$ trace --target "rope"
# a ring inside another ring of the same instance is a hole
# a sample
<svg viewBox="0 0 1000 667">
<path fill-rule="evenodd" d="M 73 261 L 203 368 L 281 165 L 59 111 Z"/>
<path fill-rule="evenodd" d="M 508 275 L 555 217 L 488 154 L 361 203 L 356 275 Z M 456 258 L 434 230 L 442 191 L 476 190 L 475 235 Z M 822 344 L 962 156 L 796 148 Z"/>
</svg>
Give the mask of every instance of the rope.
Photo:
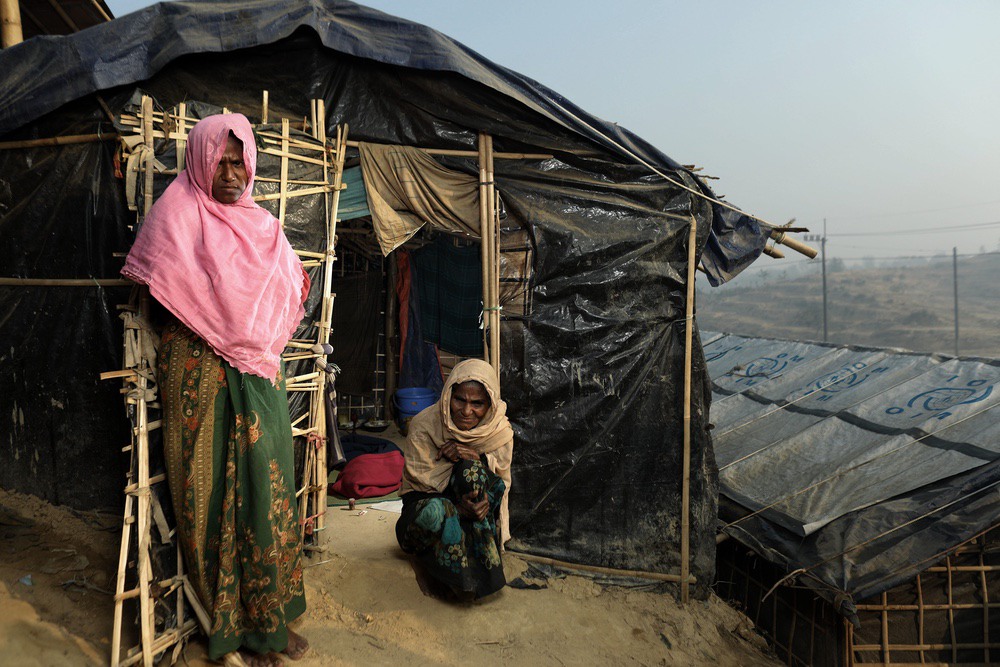
<svg viewBox="0 0 1000 667">
<path fill-rule="evenodd" d="M 603 138 L 620 151 L 668 182 L 700 198 L 751 218 L 770 228 L 778 228 L 779 226 L 764 219 L 741 210 L 732 205 L 714 197 L 710 197 L 702 192 L 689 187 L 671 178 L 657 168 L 650 164 L 630 150 L 621 145 L 611 137 L 591 125 L 587 121 L 582 121 L 583 125 Z M 556 106 L 569 115 L 575 116 L 559 104 L 553 100 Z"/>
</svg>

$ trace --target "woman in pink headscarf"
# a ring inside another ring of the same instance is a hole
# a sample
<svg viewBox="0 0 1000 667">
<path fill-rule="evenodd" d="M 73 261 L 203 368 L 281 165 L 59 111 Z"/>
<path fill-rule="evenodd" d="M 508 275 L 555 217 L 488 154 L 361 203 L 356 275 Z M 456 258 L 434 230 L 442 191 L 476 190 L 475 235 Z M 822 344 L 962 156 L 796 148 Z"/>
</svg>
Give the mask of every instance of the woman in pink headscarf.
<svg viewBox="0 0 1000 667">
<path fill-rule="evenodd" d="M 168 478 L 188 575 L 211 620 L 208 652 L 214 660 L 238 650 L 251 665 L 281 665 L 280 651 L 293 658 L 301 657 L 309 644 L 287 625 L 305 611 L 290 421 L 280 355 L 302 317 L 310 282 L 275 218 L 251 199 L 257 151 L 249 121 L 240 114 L 209 116 L 195 125 L 188 137 L 185 168 L 149 211 L 121 273 L 148 286 L 152 296 L 175 317 L 163 333 L 157 373 L 164 413 L 164 439 Z"/>
</svg>

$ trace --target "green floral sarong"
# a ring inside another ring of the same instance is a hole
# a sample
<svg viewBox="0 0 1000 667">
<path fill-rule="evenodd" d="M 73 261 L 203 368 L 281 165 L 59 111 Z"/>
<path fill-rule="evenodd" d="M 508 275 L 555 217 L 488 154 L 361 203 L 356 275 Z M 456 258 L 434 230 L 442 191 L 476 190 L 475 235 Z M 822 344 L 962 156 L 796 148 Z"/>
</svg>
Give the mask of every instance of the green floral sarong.
<svg viewBox="0 0 1000 667">
<path fill-rule="evenodd" d="M 416 556 L 430 576 L 443 583 L 456 593 L 481 598 L 496 592 L 506 584 L 501 557 L 500 534 L 497 522 L 506 484 L 481 461 L 461 460 L 454 465 L 448 487 L 444 494 L 431 494 L 412 491 L 402 496 L 404 507 L 396 526 L 397 539 L 403 551 Z M 479 492 L 488 499 L 490 510 L 481 522 L 459 516 L 455 501 L 471 491 Z"/>
<path fill-rule="evenodd" d="M 164 447 L 168 477 L 187 574 L 210 618 L 209 654 L 214 660 L 241 647 L 259 653 L 284 650 L 288 644 L 287 624 L 305 611 L 297 505 L 295 499 L 292 436 L 283 377 L 276 386 L 264 378 L 240 373 L 214 353 L 208 344 L 178 322 L 168 326 L 162 338 L 158 369 L 164 418 Z"/>
</svg>

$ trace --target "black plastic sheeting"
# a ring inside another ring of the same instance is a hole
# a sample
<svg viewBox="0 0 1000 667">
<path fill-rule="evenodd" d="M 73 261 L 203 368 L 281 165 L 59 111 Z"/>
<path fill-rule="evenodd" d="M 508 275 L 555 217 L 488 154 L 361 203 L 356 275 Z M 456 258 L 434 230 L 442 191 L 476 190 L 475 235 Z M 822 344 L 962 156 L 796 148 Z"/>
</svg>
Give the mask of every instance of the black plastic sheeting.
<svg viewBox="0 0 1000 667">
<path fill-rule="evenodd" d="M 995 526 L 1000 515 L 1000 449 L 996 442 L 1000 361 L 950 357 L 889 350 L 704 333 L 703 341 L 713 382 L 715 439 L 721 473 L 720 516 L 729 535 L 792 574 L 795 582 L 811 587 L 857 624 L 856 603 L 896 587 L 941 560 L 945 552 Z"/>
<path fill-rule="evenodd" d="M 501 383 L 517 435 L 511 500 L 512 530 L 521 549 L 569 561 L 660 572 L 679 567 L 685 302 L 688 235 L 692 218 L 697 221 L 697 250 L 706 247 L 716 216 L 707 202 L 665 181 L 628 154 L 632 153 L 695 189 L 701 187 L 686 171 L 630 133 L 589 116 L 551 91 L 491 63 L 432 30 L 342 2 L 240 6 L 212 2 L 163 4 L 63 39 L 34 40 L 0 52 L 4 96 L 0 116 L 5 140 L 113 130 L 101 114 L 94 91 L 116 112 L 128 105 L 137 82 L 165 108 L 192 98 L 258 116 L 261 90 L 269 90 L 272 113 L 301 118 L 310 98 L 325 98 L 330 126 L 347 121 L 352 139 L 445 148 L 473 148 L 480 129 L 495 135 L 495 151 L 552 152 L 548 160 L 497 160 L 496 179 L 510 217 L 529 229 L 535 249 L 531 312 L 527 317 L 504 316 Z M 116 505 L 120 498 L 119 449 L 127 439 L 116 382 L 97 386 L 97 372 L 119 367 L 120 332 L 113 310 L 127 292 L 79 288 L 34 290 L 5 287 L 0 289 L 0 377 L 14 372 L 16 392 L 0 396 L 0 451 L 5 452 L 0 484 L 80 507 Z M 104 142 L 76 146 L 0 152 L 0 229 L 7 251 L 0 259 L 0 275 L 27 277 L 115 277 L 130 240 L 121 181 L 113 180 L 112 147 Z M 706 595 L 714 567 L 717 479 L 706 419 L 710 395 L 704 361 L 696 341 L 692 413 L 691 553 L 698 594 Z M 475 173 L 473 160 L 450 158 L 449 166 Z M 43 464 L 59 466 L 61 478 L 41 469 Z M 6 414 L 25 414 L 9 428 Z"/>
<path fill-rule="evenodd" d="M 507 134 L 539 148 L 571 150 L 594 149 L 667 173 L 682 170 L 679 164 L 625 128 L 594 117 L 554 91 L 525 76 L 493 63 L 455 40 L 427 27 L 349 2 L 334 0 L 247 4 L 220 1 L 160 3 L 67 37 L 38 37 L 0 51 L 0 72 L 4 72 L 4 96 L 0 103 L 0 136 L 65 104 L 89 94 L 149 79 L 169 64 L 186 55 L 226 52 L 275 44 L 304 27 L 311 28 L 329 50 L 378 63 L 434 74 L 439 85 L 442 75 L 452 74 L 491 90 L 491 102 L 517 106 L 521 119 L 539 116 L 559 129 L 559 142 L 551 142 L 537 122 L 508 125 Z M 704 266 L 713 286 L 728 281 L 759 256 L 769 236 L 751 216 L 715 205 L 711 237 L 703 256 Z M 427 116 L 422 129 L 469 146 L 468 129 L 454 133 Z M 482 116 L 479 127 L 494 134 L 504 134 L 494 123 L 512 120 L 500 114 Z M 335 82 L 313 78 L 311 93 L 330 92 Z M 283 70 L 272 88 L 284 88 L 291 83 Z M 715 197 L 701 181 L 687 185 Z M 191 99 L 211 99 L 192 90 Z"/>
</svg>

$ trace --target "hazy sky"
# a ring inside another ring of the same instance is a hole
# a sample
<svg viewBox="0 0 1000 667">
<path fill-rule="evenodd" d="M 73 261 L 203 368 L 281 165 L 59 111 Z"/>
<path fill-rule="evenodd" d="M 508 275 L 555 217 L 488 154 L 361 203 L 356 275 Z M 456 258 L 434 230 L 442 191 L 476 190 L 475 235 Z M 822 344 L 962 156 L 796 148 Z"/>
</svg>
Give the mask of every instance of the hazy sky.
<svg viewBox="0 0 1000 667">
<path fill-rule="evenodd" d="M 490 3 L 467 0 L 378 0 L 362 4 L 433 27 L 499 63 L 542 82 L 594 114 L 629 128 L 681 163 L 703 166 L 716 191 L 747 211 L 779 225 L 791 218 L 819 233 L 826 217 L 829 256 L 846 258 L 949 254 L 954 245 L 963 254 L 1000 250 L 1000 1 L 891 0 L 824 3 L 788 2 L 618 0 L 612 4 L 563 0 L 512 0 Z M 153 3 L 139 0 L 107 0 L 117 16 Z M 756 264 L 778 269 L 780 263 L 764 258 Z"/>
</svg>

